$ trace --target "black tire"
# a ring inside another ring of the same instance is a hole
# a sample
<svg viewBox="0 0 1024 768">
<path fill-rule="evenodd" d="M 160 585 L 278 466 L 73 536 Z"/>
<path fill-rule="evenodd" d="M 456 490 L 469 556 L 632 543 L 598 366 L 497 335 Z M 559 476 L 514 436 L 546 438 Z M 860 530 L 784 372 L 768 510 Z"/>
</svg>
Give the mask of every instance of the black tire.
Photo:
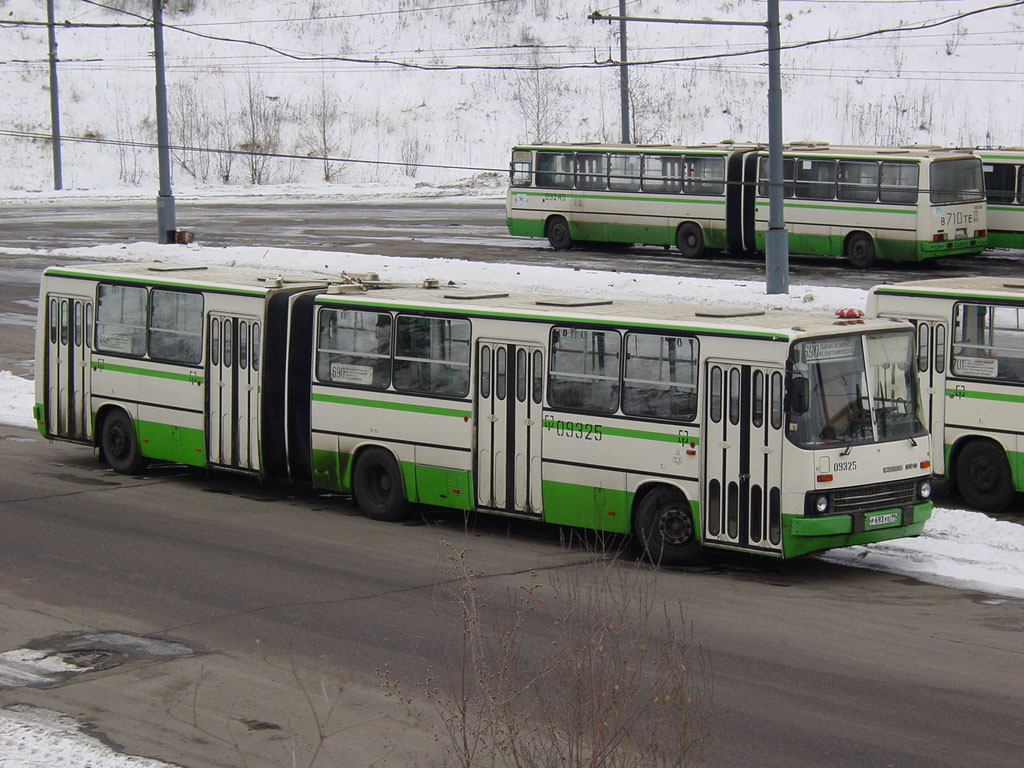
<svg viewBox="0 0 1024 768">
<path fill-rule="evenodd" d="M 877 262 L 876 252 L 872 238 L 864 232 L 855 232 L 848 237 L 845 246 L 845 255 L 850 264 L 857 269 L 867 269 L 873 267 Z"/>
<path fill-rule="evenodd" d="M 103 423 L 101 434 L 101 447 L 105 461 L 115 472 L 122 474 L 136 474 L 142 470 L 146 462 L 140 451 L 137 435 L 131 418 L 123 410 L 117 410 L 108 414 Z"/>
<path fill-rule="evenodd" d="M 641 501 L 635 512 L 633 520 L 633 533 L 645 556 L 655 564 L 675 566 L 696 565 L 707 560 L 708 554 L 701 546 L 693 520 L 690 504 L 680 492 L 664 487 L 659 487 L 649 492 Z"/>
<path fill-rule="evenodd" d="M 573 243 L 568 224 L 565 218 L 558 216 L 554 216 L 548 222 L 546 228 L 546 235 L 552 248 L 556 250 L 567 250 L 571 248 Z"/>
<path fill-rule="evenodd" d="M 695 223 L 691 222 L 685 222 L 678 227 L 676 235 L 676 247 L 684 258 L 700 258 L 704 256 L 706 252 L 704 238 L 701 227 Z"/>
<path fill-rule="evenodd" d="M 1002 511 L 1013 501 L 1014 491 L 1011 471 L 1005 453 L 998 444 L 984 440 L 976 440 L 966 444 L 959 454 L 956 463 L 956 483 L 960 494 L 969 506 L 983 511 L 994 512 Z"/>
<path fill-rule="evenodd" d="M 353 492 L 357 503 L 366 516 L 377 521 L 391 522 L 400 520 L 408 514 L 409 505 L 405 497 L 401 473 L 393 456 L 384 449 L 374 447 L 367 449 L 359 455 L 353 474 Z"/>
</svg>

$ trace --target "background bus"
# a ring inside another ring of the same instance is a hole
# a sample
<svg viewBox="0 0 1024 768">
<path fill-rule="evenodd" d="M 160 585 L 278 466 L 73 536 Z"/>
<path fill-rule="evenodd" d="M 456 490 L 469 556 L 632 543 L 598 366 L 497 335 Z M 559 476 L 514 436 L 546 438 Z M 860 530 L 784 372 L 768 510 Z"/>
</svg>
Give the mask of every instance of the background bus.
<svg viewBox="0 0 1024 768">
<path fill-rule="evenodd" d="M 708 546 L 786 557 L 823 549 L 919 534 L 931 512 L 928 438 L 919 407 L 912 326 L 891 320 L 851 321 L 804 313 L 682 308 L 675 305 L 486 293 L 458 289 L 396 288 L 372 293 L 303 276 L 292 279 L 247 270 L 110 265 L 46 270 L 41 286 L 36 418 L 44 436 L 98 446 L 114 470 L 132 473 L 150 457 L 292 480 L 352 494 L 368 516 L 386 521 L 400 518 L 412 503 L 501 514 L 635 536 L 655 562 L 692 563 Z"/>
<path fill-rule="evenodd" d="M 512 235 L 547 237 L 553 248 L 566 249 L 578 241 L 674 246 L 686 257 L 701 257 L 710 249 L 723 249 L 734 253 L 763 251 L 768 214 L 767 151 L 763 146 L 726 144 L 683 147 L 581 144 L 522 145 L 513 149 L 506 209 L 507 225 Z M 977 254 L 986 248 L 986 215 L 981 161 L 968 150 L 910 147 L 895 148 L 834 146 L 808 143 L 786 145 L 784 159 L 785 214 L 792 253 L 845 256 L 854 267 L 869 268 L 878 260 L 911 261 L 946 255 Z"/>
<path fill-rule="evenodd" d="M 1024 248 L 1024 148 L 980 148 L 976 151 L 983 161 L 988 208 L 989 246 L 1018 249 Z"/>
<path fill-rule="evenodd" d="M 933 468 L 937 476 L 946 477 L 972 507 L 993 512 L 1009 506 L 1015 491 L 1024 490 L 1024 281 L 980 277 L 926 280 L 874 287 L 868 295 L 868 315 L 907 319 L 916 324 L 918 341 L 917 363 L 927 421 L 935 444 Z"/>
</svg>

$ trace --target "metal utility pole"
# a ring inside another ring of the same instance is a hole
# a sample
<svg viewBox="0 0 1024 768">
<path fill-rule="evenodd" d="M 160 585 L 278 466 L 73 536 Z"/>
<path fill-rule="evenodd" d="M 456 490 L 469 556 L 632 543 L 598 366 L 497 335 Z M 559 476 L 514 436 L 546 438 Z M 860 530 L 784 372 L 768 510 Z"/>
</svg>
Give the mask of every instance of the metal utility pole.
<svg viewBox="0 0 1024 768">
<path fill-rule="evenodd" d="M 771 294 L 788 294 L 789 287 L 788 274 L 789 266 L 788 235 L 785 228 L 783 186 L 782 94 L 781 90 L 779 0 L 768 0 L 768 27 L 769 85 L 768 91 L 769 133 L 769 223 L 766 235 L 766 293 Z"/>
<path fill-rule="evenodd" d="M 159 189 L 157 201 L 158 233 L 158 242 L 163 244 L 176 242 L 175 204 L 171 186 L 171 171 L 169 147 L 169 138 L 164 59 L 162 12 L 162 0 L 153 0 L 153 12 L 156 79 L 156 108 L 158 143 Z"/>
<path fill-rule="evenodd" d="M 57 46 L 55 32 L 55 19 L 54 0 L 47 0 L 47 23 L 48 33 L 51 122 L 54 190 L 63 190 L 60 133 L 60 124 L 57 69 Z"/>
<path fill-rule="evenodd" d="M 620 16 L 607 16 L 598 11 L 588 15 L 590 21 L 627 21 L 711 26 L 755 26 L 768 29 L 769 71 L 768 107 L 769 117 L 769 228 L 766 234 L 766 292 L 770 294 L 779 293 L 788 293 L 788 234 L 785 228 L 783 194 L 782 90 L 781 92 L 780 34 L 778 0 L 768 0 L 768 17 L 766 22 L 714 20 L 666 19 L 646 17 L 627 17 L 621 14 L 624 3 L 620 2 Z M 624 51 L 622 57 L 622 67 L 626 66 Z"/>
<path fill-rule="evenodd" d="M 627 55 L 626 18 L 626 0 L 619 0 L 620 56 L 620 107 L 622 144 L 630 144 L 630 128 Z"/>
</svg>

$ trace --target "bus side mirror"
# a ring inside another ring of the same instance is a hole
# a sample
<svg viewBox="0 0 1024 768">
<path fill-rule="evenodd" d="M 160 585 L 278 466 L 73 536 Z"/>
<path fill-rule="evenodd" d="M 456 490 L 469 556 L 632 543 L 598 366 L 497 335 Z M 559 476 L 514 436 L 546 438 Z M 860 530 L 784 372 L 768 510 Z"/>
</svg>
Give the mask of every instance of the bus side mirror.
<svg viewBox="0 0 1024 768">
<path fill-rule="evenodd" d="M 787 412 L 794 414 L 801 414 L 806 413 L 809 408 L 809 380 L 805 377 L 795 376 L 791 379 L 788 394 L 788 405 Z"/>
</svg>

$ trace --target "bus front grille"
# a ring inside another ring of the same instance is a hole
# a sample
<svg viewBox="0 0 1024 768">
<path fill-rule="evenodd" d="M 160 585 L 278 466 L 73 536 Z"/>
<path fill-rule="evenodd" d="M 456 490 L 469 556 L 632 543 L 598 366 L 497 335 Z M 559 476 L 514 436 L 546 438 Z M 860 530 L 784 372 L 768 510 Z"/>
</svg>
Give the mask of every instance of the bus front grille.
<svg viewBox="0 0 1024 768">
<path fill-rule="evenodd" d="M 913 505 L 918 500 L 917 491 L 919 480 L 907 480 L 863 486 L 836 491 L 833 495 L 832 514 L 851 514 Z"/>
</svg>

